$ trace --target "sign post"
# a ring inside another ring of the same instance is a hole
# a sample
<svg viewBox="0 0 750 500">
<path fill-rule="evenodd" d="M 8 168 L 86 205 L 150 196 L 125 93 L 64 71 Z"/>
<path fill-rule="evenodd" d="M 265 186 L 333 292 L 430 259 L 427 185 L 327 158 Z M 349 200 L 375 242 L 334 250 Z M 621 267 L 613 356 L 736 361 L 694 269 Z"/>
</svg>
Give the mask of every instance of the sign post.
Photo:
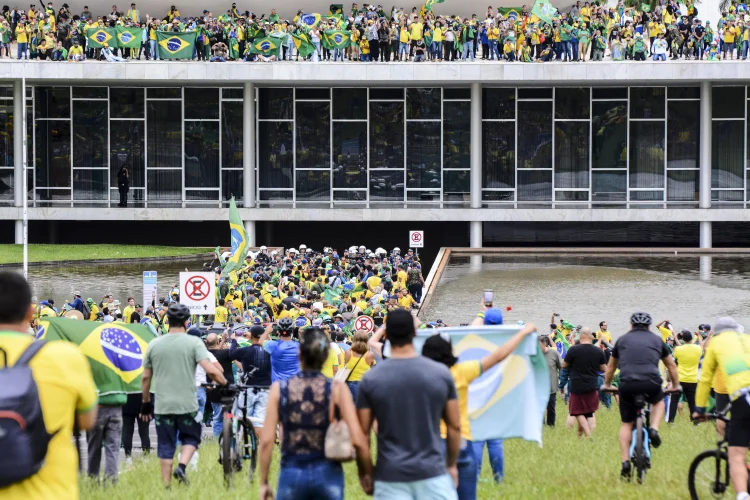
<svg viewBox="0 0 750 500">
<path fill-rule="evenodd" d="M 414 248 L 417 256 L 419 248 L 424 248 L 424 231 L 409 231 L 409 248 Z"/>
<path fill-rule="evenodd" d="M 180 303 L 189 308 L 192 314 L 199 315 L 211 315 L 215 314 L 216 301 L 215 280 L 215 273 L 211 272 L 180 272 Z"/>
<path fill-rule="evenodd" d="M 157 271 L 143 271 L 143 303 L 144 310 L 147 310 L 149 305 L 155 306 L 155 301 L 157 294 Z"/>
</svg>

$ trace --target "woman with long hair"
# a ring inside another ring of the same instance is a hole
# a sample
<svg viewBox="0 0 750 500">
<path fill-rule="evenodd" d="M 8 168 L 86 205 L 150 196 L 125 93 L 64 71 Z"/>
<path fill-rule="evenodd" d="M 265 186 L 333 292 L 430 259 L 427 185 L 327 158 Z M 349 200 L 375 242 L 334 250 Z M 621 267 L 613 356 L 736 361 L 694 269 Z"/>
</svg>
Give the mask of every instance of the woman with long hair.
<svg viewBox="0 0 750 500">
<path fill-rule="evenodd" d="M 353 399 L 356 403 L 358 385 L 362 378 L 370 369 L 376 360 L 374 354 L 370 352 L 367 344 L 369 338 L 367 333 L 363 331 L 359 331 L 353 336 L 351 349 L 345 351 L 345 366 L 349 371 L 346 381 L 352 394 Z"/>
</svg>

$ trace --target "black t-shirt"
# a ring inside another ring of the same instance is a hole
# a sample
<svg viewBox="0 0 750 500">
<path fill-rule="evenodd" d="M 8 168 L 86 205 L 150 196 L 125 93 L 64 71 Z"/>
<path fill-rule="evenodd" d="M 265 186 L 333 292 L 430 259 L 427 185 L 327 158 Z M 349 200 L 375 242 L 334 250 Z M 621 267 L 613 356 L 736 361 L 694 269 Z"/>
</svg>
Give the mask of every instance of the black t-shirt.
<svg viewBox="0 0 750 500">
<path fill-rule="evenodd" d="M 658 367 L 659 361 L 669 355 L 670 351 L 660 335 L 647 330 L 635 329 L 618 338 L 612 351 L 612 356 L 618 360 L 620 371 L 620 382 L 652 381 L 661 385 L 662 380 Z"/>
<path fill-rule="evenodd" d="M 605 356 L 601 349 L 591 344 L 580 344 L 572 347 L 568 350 L 565 358 L 570 374 L 571 385 L 570 389 L 573 394 L 583 394 L 591 392 L 597 389 L 598 385 L 598 376 L 600 365 L 606 364 Z"/>
<path fill-rule="evenodd" d="M 230 385 L 234 383 L 234 378 L 232 368 L 232 359 L 229 353 L 229 349 L 215 349 L 217 350 L 210 349 L 210 351 L 216 358 L 223 368 L 224 376 Z M 218 390 L 207 392 L 207 402 L 213 403 L 220 401 L 220 395 Z"/>
<path fill-rule="evenodd" d="M 697 25 L 699 26 L 695 26 L 693 30 L 694 34 L 698 37 L 702 36 L 705 32 L 705 28 L 701 25 Z"/>
</svg>

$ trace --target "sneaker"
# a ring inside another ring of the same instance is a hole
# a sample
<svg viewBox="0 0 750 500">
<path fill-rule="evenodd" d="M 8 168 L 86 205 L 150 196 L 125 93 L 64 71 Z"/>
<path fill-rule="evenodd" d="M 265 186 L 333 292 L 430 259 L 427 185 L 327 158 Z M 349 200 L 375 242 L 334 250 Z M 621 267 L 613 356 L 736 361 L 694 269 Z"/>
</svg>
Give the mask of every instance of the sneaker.
<svg viewBox="0 0 750 500">
<path fill-rule="evenodd" d="M 630 482 L 631 478 L 631 473 L 632 469 L 631 464 L 629 461 L 622 463 L 621 474 L 621 479 L 625 481 Z"/>
<path fill-rule="evenodd" d="M 186 472 L 179 467 L 178 467 L 174 470 L 173 475 L 173 477 L 179 482 L 185 484 L 186 486 L 189 485 L 189 482 L 186 475 Z"/>
<path fill-rule="evenodd" d="M 661 444 L 661 439 L 659 434 L 657 430 L 652 428 L 648 429 L 648 434 L 651 445 L 655 448 L 658 448 Z"/>
</svg>

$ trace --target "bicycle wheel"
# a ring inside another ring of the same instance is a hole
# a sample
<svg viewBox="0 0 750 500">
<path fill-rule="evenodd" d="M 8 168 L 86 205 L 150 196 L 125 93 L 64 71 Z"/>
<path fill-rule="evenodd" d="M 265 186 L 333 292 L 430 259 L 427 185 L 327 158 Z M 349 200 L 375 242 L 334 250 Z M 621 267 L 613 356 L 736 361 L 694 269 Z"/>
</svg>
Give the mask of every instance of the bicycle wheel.
<svg viewBox="0 0 750 500">
<path fill-rule="evenodd" d="M 243 430 L 244 435 L 242 441 L 244 450 L 243 455 L 249 462 L 249 479 L 251 483 L 254 481 L 254 473 L 257 466 L 258 442 L 254 427 L 251 421 L 247 417 L 244 421 Z"/>
<path fill-rule="evenodd" d="M 232 418 L 228 415 L 224 415 L 223 426 L 220 445 L 221 455 L 221 461 L 223 468 L 225 483 L 227 487 L 231 487 L 236 460 L 237 458 L 235 454 L 234 437 L 232 431 Z"/>
<path fill-rule="evenodd" d="M 642 418 L 638 418 L 636 422 L 636 440 L 634 452 L 634 457 L 637 478 L 638 482 L 642 484 L 645 478 L 647 467 L 647 458 L 644 446 L 644 435 L 643 422 Z"/>
<path fill-rule="evenodd" d="M 729 470 L 727 456 L 726 452 L 718 450 L 708 450 L 701 453 L 695 457 L 690 466 L 688 478 L 688 484 L 691 500 L 697 500 L 709 498 L 723 498 L 729 491 Z"/>
</svg>

